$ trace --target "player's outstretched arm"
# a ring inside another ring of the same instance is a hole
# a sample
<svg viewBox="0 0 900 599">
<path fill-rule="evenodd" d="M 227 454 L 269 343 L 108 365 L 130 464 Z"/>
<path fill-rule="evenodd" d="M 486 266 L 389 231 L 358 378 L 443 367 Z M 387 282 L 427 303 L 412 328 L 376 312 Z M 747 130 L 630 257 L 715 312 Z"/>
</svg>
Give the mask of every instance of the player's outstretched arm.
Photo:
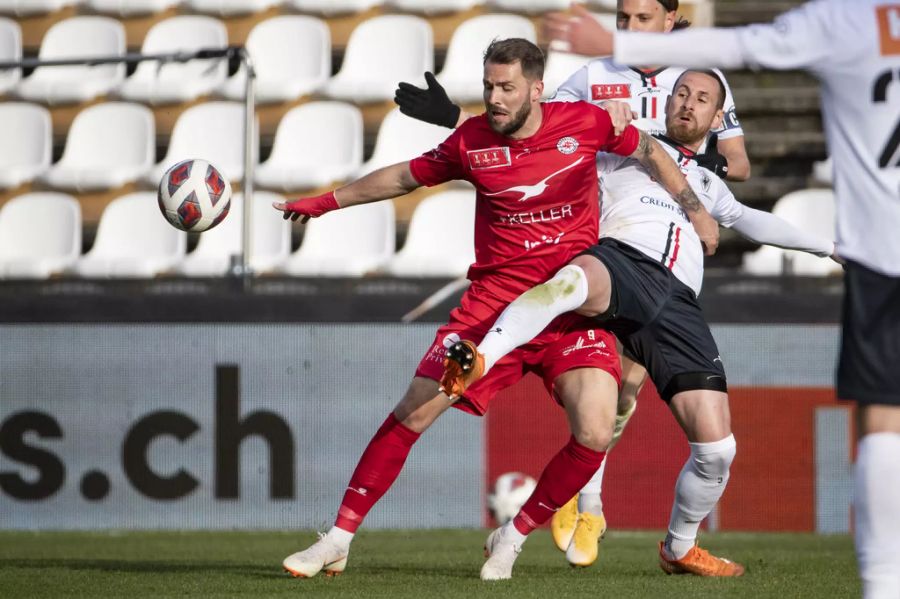
<svg viewBox="0 0 900 599">
<path fill-rule="evenodd" d="M 430 72 L 425 72 L 427 86 L 426 90 L 405 82 L 400 82 L 395 93 L 394 100 L 402 113 L 418 120 L 453 129 L 459 126 L 472 115 L 464 111 L 450 100 L 445 90 L 437 81 L 434 75 Z"/>
<path fill-rule="evenodd" d="M 283 212 L 285 219 L 296 220 L 301 217 L 303 224 L 311 218 L 318 217 L 330 211 L 355 205 L 373 202 L 400 196 L 421 186 L 411 174 L 408 161 L 379 169 L 343 187 L 323 195 L 309 198 L 302 198 L 288 202 L 274 202 L 272 207 Z"/>
<path fill-rule="evenodd" d="M 759 244 L 776 246 L 781 248 L 802 251 L 822 257 L 831 257 L 837 261 L 835 245 L 832 240 L 802 230 L 773 214 L 744 206 L 741 216 L 732 223 L 731 227 L 743 236 Z"/>
<path fill-rule="evenodd" d="M 678 166 L 654 138 L 645 132 L 639 131 L 640 138 L 637 149 L 630 156 L 637 159 L 653 178 L 660 183 L 685 211 L 704 247 L 707 256 L 715 253 L 719 240 L 718 224 L 709 213 L 691 188 Z"/>
</svg>

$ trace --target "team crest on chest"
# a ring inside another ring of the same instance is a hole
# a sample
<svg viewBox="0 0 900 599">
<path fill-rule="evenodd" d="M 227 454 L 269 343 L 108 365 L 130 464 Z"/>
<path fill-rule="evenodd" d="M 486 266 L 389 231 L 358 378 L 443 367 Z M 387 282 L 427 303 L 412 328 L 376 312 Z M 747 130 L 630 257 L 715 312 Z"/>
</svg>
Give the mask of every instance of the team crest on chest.
<svg viewBox="0 0 900 599">
<path fill-rule="evenodd" d="M 466 151 L 470 169 L 481 169 L 511 166 L 510 147 L 495 147 Z"/>
<path fill-rule="evenodd" d="M 566 155 L 574 153 L 577 149 L 579 145 L 578 141 L 574 138 L 570 136 L 566 136 L 558 140 L 557 147 L 559 152 Z"/>
</svg>

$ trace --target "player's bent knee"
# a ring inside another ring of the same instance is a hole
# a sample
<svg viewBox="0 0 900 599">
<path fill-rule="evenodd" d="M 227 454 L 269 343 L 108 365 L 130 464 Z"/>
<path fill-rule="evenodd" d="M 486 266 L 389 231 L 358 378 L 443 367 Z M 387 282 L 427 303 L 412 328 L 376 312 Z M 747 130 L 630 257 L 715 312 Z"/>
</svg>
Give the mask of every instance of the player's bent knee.
<svg viewBox="0 0 900 599">
<path fill-rule="evenodd" d="M 724 439 L 710 443 L 691 443 L 691 458 L 695 471 L 703 478 L 709 480 L 726 480 L 730 471 L 730 467 L 736 455 L 736 442 L 732 434 Z"/>
<path fill-rule="evenodd" d="M 421 433 L 428 429 L 433 423 L 446 409 L 451 403 L 438 391 L 438 382 L 417 376 L 411 383 L 405 395 L 395 407 L 393 411 L 396 418 L 406 427 L 416 432 Z"/>
</svg>

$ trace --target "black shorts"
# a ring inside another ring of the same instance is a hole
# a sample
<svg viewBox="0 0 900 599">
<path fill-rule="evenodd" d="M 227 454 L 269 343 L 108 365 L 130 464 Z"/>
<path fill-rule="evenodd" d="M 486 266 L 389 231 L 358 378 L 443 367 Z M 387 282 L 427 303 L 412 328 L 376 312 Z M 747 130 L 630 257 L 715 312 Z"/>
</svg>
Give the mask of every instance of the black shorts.
<svg viewBox="0 0 900 599">
<path fill-rule="evenodd" d="M 854 400 L 861 404 L 873 404 L 900 405 L 900 277 L 891 277 L 873 271 L 858 263 L 848 262 L 845 268 L 845 294 L 843 308 L 843 328 L 837 379 L 837 395 L 843 399 Z"/>
<path fill-rule="evenodd" d="M 693 290 L 676 278 L 669 269 L 629 245 L 607 237 L 582 253 L 599 259 L 608 269 L 613 283 L 609 310 L 596 318 L 622 342 L 625 355 L 644 366 L 662 398 L 668 403 L 676 393 L 694 390 L 711 390 L 727 392 L 726 376 L 719 352 Z"/>
</svg>

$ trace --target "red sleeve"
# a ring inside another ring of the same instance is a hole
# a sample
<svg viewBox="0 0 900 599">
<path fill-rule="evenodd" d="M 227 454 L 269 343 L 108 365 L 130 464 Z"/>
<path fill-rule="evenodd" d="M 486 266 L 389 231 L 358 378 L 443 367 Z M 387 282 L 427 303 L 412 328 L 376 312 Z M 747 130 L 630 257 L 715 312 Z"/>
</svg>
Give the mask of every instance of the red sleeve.
<svg viewBox="0 0 900 599">
<path fill-rule="evenodd" d="M 590 105 L 594 108 L 597 119 L 597 126 L 599 130 L 600 150 L 615 154 L 622 156 L 630 156 L 637 148 L 639 142 L 640 134 L 638 129 L 632 125 L 628 125 L 620 135 L 616 136 L 614 132 L 611 119 L 608 113 L 604 109 Z"/>
<path fill-rule="evenodd" d="M 445 141 L 435 148 L 410 161 L 409 166 L 411 174 L 418 183 L 430 187 L 452 180 L 462 179 L 464 174 L 460 157 L 460 141 L 461 137 L 460 130 L 456 129 Z"/>
</svg>

